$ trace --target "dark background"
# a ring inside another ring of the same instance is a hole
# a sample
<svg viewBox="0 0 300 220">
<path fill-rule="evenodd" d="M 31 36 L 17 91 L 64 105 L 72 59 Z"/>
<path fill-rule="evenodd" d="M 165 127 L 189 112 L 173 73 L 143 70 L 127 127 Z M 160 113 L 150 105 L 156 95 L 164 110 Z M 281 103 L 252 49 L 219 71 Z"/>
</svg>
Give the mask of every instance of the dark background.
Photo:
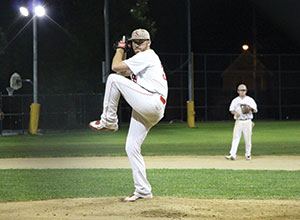
<svg viewBox="0 0 300 220">
<path fill-rule="evenodd" d="M 246 83 L 249 88 L 248 94 L 256 100 L 260 111 L 255 117 L 262 120 L 300 119 L 300 52 L 300 0 L 191 0 L 191 18 L 192 50 L 194 54 L 194 84 L 196 121 L 221 120 L 231 120 L 232 117 L 228 111 L 228 105 L 236 95 L 236 86 L 240 83 Z M 102 63 L 105 59 L 103 0 L 46 0 L 40 2 L 46 7 L 47 17 L 38 18 L 38 78 L 39 101 L 41 105 L 41 128 L 60 128 L 64 120 L 66 129 L 77 127 L 86 127 L 89 121 L 98 118 L 101 111 L 101 100 L 105 85 L 102 82 Z M 129 36 L 135 28 L 146 28 L 151 33 L 152 47 L 160 56 L 168 79 L 169 87 L 168 103 L 164 120 L 186 120 L 186 103 L 188 99 L 187 54 L 187 0 L 109 0 L 109 10 L 110 46 L 124 35 Z M 21 5 L 31 6 L 33 1 L 11 0 L 2 0 L 0 4 L 0 93 L 7 94 L 6 89 L 9 85 L 9 79 L 12 73 L 17 72 L 25 79 L 32 79 L 32 22 L 18 13 Z M 3 110 L 7 116 L 3 123 L 8 127 L 27 127 L 29 116 L 29 106 L 32 101 L 32 85 L 24 83 L 22 88 L 14 92 L 14 98 L 5 96 L 3 100 Z M 120 121 L 128 121 L 131 110 L 122 99 L 119 112 Z M 251 47 L 247 52 L 243 52 L 241 47 L 245 42 Z M 256 89 L 254 89 L 253 73 L 256 73 Z M 253 55 L 254 42 L 258 53 Z M 258 66 L 254 72 L 254 57 Z M 114 52 L 111 47 L 110 54 L 111 59 Z"/>
<path fill-rule="evenodd" d="M 50 18 L 44 17 L 38 19 L 39 92 L 44 93 L 87 92 L 101 92 L 103 88 L 101 81 L 101 63 L 104 59 L 104 46 L 103 1 L 93 0 L 80 1 L 76 0 L 51 0 L 42 2 L 47 9 L 47 14 Z M 257 53 L 298 53 L 300 48 L 300 20 L 298 16 L 300 9 L 300 2 L 296 0 L 215 0 L 206 1 L 191 0 L 192 42 L 192 51 L 196 53 L 241 53 L 241 44 L 248 43 L 251 47 L 255 38 L 257 43 Z M 111 44 L 124 34 L 129 36 L 132 30 L 138 27 L 145 27 L 152 32 L 153 47 L 157 53 L 187 53 L 187 12 L 185 0 L 129 0 L 125 1 L 109 0 L 110 29 L 110 40 Z M 16 71 L 20 73 L 23 78 L 32 78 L 32 27 L 31 23 L 14 39 L 17 34 L 30 19 L 19 16 L 18 7 L 22 5 L 31 5 L 32 1 L 10 0 L 2 0 L 0 11 L 0 32 L 1 48 L 7 47 L 1 53 L 0 71 L 1 87 L 1 92 L 6 93 L 5 89 L 8 85 L 9 76 Z M 23 88 L 21 93 L 31 93 L 31 86 L 29 85 Z M 166 69 L 173 69 L 180 64 L 176 63 L 168 63 Z M 131 12 L 131 8 L 141 12 L 141 16 L 134 16 Z M 149 3 L 143 8 L 136 5 L 145 2 Z M 252 35 L 256 28 L 256 36 Z M 139 19 L 144 16 L 145 20 Z M 7 46 L 12 39 L 13 41 Z"/>
</svg>

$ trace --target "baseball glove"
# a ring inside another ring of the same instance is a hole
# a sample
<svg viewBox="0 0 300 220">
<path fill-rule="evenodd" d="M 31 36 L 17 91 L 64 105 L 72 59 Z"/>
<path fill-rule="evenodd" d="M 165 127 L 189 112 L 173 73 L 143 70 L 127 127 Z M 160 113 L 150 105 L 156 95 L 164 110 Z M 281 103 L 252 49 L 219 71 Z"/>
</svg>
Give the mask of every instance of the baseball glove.
<svg viewBox="0 0 300 220">
<path fill-rule="evenodd" d="M 243 104 L 242 103 L 241 108 L 243 114 L 248 114 L 252 112 L 251 107 L 249 105 Z"/>
<path fill-rule="evenodd" d="M 119 48 L 121 48 L 125 51 L 123 52 L 128 52 L 131 47 L 130 43 L 129 42 L 127 37 L 123 36 L 122 39 L 113 44 L 113 49 L 115 50 Z"/>
</svg>

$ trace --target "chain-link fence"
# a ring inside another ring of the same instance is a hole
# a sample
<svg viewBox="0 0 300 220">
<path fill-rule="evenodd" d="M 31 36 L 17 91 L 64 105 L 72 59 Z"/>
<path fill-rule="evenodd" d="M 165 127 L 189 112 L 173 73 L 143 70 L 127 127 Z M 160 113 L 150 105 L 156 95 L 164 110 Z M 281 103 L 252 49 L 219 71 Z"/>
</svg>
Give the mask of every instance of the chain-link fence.
<svg viewBox="0 0 300 220">
<path fill-rule="evenodd" d="M 232 99 L 237 96 L 236 89 L 239 83 L 244 83 L 249 87 L 248 95 L 254 98 L 258 104 L 259 112 L 255 117 L 262 120 L 278 120 L 289 119 L 294 120 L 300 118 L 300 101 L 299 97 L 300 93 L 300 54 L 260 54 L 254 55 L 248 52 L 240 54 L 194 54 L 193 59 L 193 67 L 194 97 L 196 116 L 196 121 L 228 120 L 233 118 L 229 112 L 229 106 Z M 188 98 L 187 54 L 160 54 L 168 77 L 169 89 L 168 105 L 165 119 L 170 120 L 178 119 L 186 121 L 186 102 Z"/>
<path fill-rule="evenodd" d="M 232 117 L 228 110 L 231 100 L 237 96 L 236 90 L 237 84 L 244 83 L 249 87 L 248 95 L 254 98 L 258 105 L 259 113 L 254 117 L 261 120 L 293 120 L 300 119 L 300 54 L 259 54 L 255 55 L 245 52 L 241 54 L 193 54 L 193 66 L 194 96 L 196 116 L 196 121 L 230 120 Z M 55 129 L 61 130 L 83 128 L 87 128 L 89 122 L 99 118 L 102 111 L 103 94 L 71 94 L 39 95 L 39 103 L 41 104 L 39 129 Z M 188 94 L 187 54 L 165 54 L 160 55 L 169 82 L 169 94 L 164 121 L 178 120 L 186 121 L 186 103 Z M 32 101 L 32 95 L 2 95 L 0 102 L 5 117 L 2 121 L 2 127 L 6 130 L 15 130 L 28 131 L 30 105 Z M 129 122 L 131 110 L 127 103 L 121 98 L 118 114 L 120 123 Z"/>
<path fill-rule="evenodd" d="M 39 129 L 45 129 L 63 130 L 83 128 L 88 127 L 88 123 L 92 120 L 98 119 L 102 110 L 103 94 L 100 93 L 96 94 L 66 94 L 44 95 L 39 95 L 39 105 L 41 103 L 39 123 Z M 3 130 L 7 130 L 12 131 L 16 130 L 24 132 L 28 130 L 30 114 L 30 106 L 32 102 L 32 95 L 16 95 L 10 96 L 6 95 L 2 95 L 2 107 L 4 114 L 4 118 L 2 121 Z"/>
</svg>

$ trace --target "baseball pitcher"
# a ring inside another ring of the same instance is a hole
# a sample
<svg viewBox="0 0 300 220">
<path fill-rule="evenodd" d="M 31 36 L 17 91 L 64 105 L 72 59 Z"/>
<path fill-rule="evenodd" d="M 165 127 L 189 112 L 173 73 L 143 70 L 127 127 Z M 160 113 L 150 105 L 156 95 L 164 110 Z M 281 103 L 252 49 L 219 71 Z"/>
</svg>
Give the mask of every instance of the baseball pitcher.
<svg viewBox="0 0 300 220">
<path fill-rule="evenodd" d="M 148 31 L 144 29 L 137 29 L 132 32 L 131 38 L 127 40 L 124 36 L 122 40 L 118 42 L 115 47 L 116 51 L 112 63 L 112 70 L 118 74 L 110 74 L 107 80 L 103 105 L 103 112 L 100 120 L 94 121 L 89 124 L 90 128 L 99 131 L 118 131 L 118 125 L 117 109 L 120 96 L 121 94 L 127 102 L 132 108 L 132 114 L 126 144 L 126 152 L 131 164 L 135 190 L 133 194 L 122 201 L 127 202 L 133 202 L 141 198 L 152 198 L 151 186 L 146 177 L 146 172 L 144 160 L 141 154 L 141 146 L 150 128 L 157 124 L 163 118 L 168 92 L 168 86 L 166 76 L 160 60 L 157 54 L 150 48 L 151 42 L 150 35 Z M 135 55 L 128 59 L 125 59 L 127 49 L 132 46 Z M 130 75 L 131 80 L 125 77 Z"/>
<path fill-rule="evenodd" d="M 226 159 L 232 160 L 236 160 L 236 155 L 240 139 L 243 133 L 245 143 L 245 156 L 247 160 L 251 160 L 251 151 L 252 145 L 251 141 L 252 131 L 254 124 L 252 121 L 253 117 L 253 113 L 258 112 L 256 103 L 253 98 L 246 95 L 247 91 L 247 86 L 241 83 L 238 87 L 237 92 L 239 96 L 232 100 L 230 105 L 229 110 L 234 117 L 235 121 L 235 126 L 234 126 L 232 143 L 230 152 Z"/>
</svg>

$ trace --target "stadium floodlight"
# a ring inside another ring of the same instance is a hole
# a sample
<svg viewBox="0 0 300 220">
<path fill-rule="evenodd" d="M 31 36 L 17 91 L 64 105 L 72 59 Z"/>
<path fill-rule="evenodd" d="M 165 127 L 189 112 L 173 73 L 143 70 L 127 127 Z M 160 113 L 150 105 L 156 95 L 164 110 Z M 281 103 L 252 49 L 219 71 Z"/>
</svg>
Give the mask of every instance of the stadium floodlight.
<svg viewBox="0 0 300 220">
<path fill-rule="evenodd" d="M 242 49 L 245 51 L 246 51 L 250 48 L 249 47 L 247 44 L 243 44 L 245 45 L 242 45 Z"/>
<path fill-rule="evenodd" d="M 29 13 L 28 9 L 24 7 L 20 7 L 19 10 L 22 15 L 26 17 L 30 14 Z"/>
<path fill-rule="evenodd" d="M 45 8 L 42 6 L 36 6 L 34 10 L 35 12 L 35 16 L 36 14 L 39 18 L 40 17 L 44 16 L 46 12 L 45 13 Z"/>
<path fill-rule="evenodd" d="M 32 81 L 33 87 L 33 102 L 36 103 L 37 103 L 38 99 L 38 66 L 37 61 L 38 63 L 37 50 L 37 37 L 38 39 L 37 32 L 37 17 L 41 17 L 45 15 L 46 13 L 46 11 L 44 7 L 40 5 L 34 7 L 34 5 L 33 4 L 34 12 L 32 17 L 33 27 L 33 83 Z M 20 7 L 19 9 L 21 14 L 24 16 L 28 16 L 29 15 L 29 11 L 28 9 L 24 7 Z"/>
</svg>

